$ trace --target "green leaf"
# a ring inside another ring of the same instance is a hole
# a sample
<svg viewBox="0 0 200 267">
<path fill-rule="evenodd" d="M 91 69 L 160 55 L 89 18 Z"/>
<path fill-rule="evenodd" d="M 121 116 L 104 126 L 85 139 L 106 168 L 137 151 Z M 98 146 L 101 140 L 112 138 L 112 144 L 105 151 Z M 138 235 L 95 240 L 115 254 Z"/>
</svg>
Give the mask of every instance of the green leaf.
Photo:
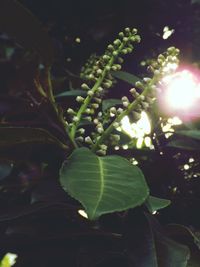
<svg viewBox="0 0 200 267">
<path fill-rule="evenodd" d="M 186 140 L 187 139 L 181 140 L 183 139 L 176 139 L 178 140 L 173 140 L 168 143 L 167 146 L 169 147 L 181 149 L 186 150 L 193 151 L 200 150 L 200 144 L 197 142 L 193 140 L 188 139 Z"/>
<path fill-rule="evenodd" d="M 18 1 L 12 0 L 0 0 L 0 31 L 10 35 L 10 37 L 15 38 L 17 42 L 26 48 L 36 51 L 47 65 L 51 65 L 53 58 L 53 48 L 51 40 L 47 33 L 43 28 L 41 24 L 31 12 L 20 4 Z"/>
<path fill-rule="evenodd" d="M 153 213 L 170 205 L 171 201 L 166 199 L 158 198 L 157 197 L 149 196 L 146 201 L 145 204 L 150 212 Z"/>
<path fill-rule="evenodd" d="M 189 259 L 190 253 L 188 247 L 177 242 L 167 236 L 156 219 L 152 216 L 148 214 L 142 214 L 140 210 L 136 210 L 131 213 L 129 213 L 129 217 L 126 221 L 124 237 L 127 247 L 127 252 L 132 262 L 131 262 L 130 266 L 147 267 L 186 267 Z"/>
<path fill-rule="evenodd" d="M 78 89 L 76 90 L 71 90 L 63 92 L 55 96 L 56 98 L 63 97 L 69 97 L 73 96 L 71 97 L 75 96 L 73 97 L 80 96 L 86 96 L 87 94 L 87 92 L 82 90 L 78 90 Z"/>
<path fill-rule="evenodd" d="M 178 135 L 188 137 L 193 139 L 200 140 L 200 130 L 179 130 L 181 131 L 176 131 L 175 134 Z"/>
<path fill-rule="evenodd" d="M 67 149 L 67 146 L 58 140 L 55 136 L 51 135 L 48 131 L 38 128 L 18 127 L 0 127 L 0 147 L 9 147 L 13 145 L 20 144 L 33 143 L 42 144 L 46 144 L 53 143 L 58 145 L 63 148 Z"/>
<path fill-rule="evenodd" d="M 104 112 L 108 109 L 112 107 L 117 105 L 121 105 L 122 103 L 123 102 L 119 99 L 105 99 L 107 100 L 103 100 L 102 105 L 102 111 Z"/>
<path fill-rule="evenodd" d="M 113 156 L 99 157 L 94 154 L 87 148 L 79 148 L 74 151 L 66 163 L 65 161 L 60 171 L 60 182 L 64 190 L 70 194 L 73 197 L 81 202 L 85 209 L 89 219 L 93 220 L 96 219 L 103 214 L 109 213 L 117 211 L 121 211 L 141 205 L 145 201 L 149 194 L 149 190 L 142 172 L 139 168 L 131 164 L 125 159 L 119 156 Z"/>
<path fill-rule="evenodd" d="M 142 80 L 138 77 L 134 75 L 127 72 L 121 71 L 113 71 L 112 74 L 114 77 L 124 81 L 132 85 L 136 85 L 134 84 L 138 81 L 140 81 Z"/>
<path fill-rule="evenodd" d="M 191 4 L 200 4 L 200 0 L 191 0 Z"/>
</svg>

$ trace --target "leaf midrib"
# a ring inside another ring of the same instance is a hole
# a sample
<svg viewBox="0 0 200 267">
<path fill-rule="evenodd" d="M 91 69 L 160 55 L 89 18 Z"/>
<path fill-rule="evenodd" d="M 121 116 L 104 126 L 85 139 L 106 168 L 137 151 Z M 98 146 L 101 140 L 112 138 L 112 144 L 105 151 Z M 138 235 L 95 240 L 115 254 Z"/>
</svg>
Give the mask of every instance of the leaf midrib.
<svg viewBox="0 0 200 267">
<path fill-rule="evenodd" d="M 100 182 L 100 192 L 99 196 L 97 200 L 97 203 L 92 213 L 92 216 L 90 217 L 94 218 L 96 217 L 95 214 L 101 200 L 103 195 L 104 187 L 104 176 L 103 165 L 103 161 L 98 157 L 97 157 L 99 165 Z"/>
</svg>

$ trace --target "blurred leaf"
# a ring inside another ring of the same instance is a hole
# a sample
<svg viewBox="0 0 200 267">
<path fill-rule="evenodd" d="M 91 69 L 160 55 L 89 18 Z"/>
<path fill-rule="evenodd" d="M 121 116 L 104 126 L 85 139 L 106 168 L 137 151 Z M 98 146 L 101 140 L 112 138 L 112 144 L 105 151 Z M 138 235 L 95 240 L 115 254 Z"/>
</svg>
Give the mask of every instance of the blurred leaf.
<svg viewBox="0 0 200 267">
<path fill-rule="evenodd" d="M 53 49 L 52 45 L 51 40 L 46 31 L 43 29 L 41 24 L 30 11 L 21 5 L 18 1 L 14 0 L 0 0 L 0 31 L 3 32 L 16 39 L 17 42 L 26 48 L 36 51 L 47 65 L 51 65 L 53 58 Z"/>
<path fill-rule="evenodd" d="M 39 128 L 18 127 L 0 127 L 0 147 L 9 147 L 13 145 L 20 144 L 20 145 L 28 143 L 46 144 L 50 143 L 54 143 L 61 147 L 66 149 L 67 148 L 66 144 L 64 144 L 61 142 L 47 131 Z"/>
<path fill-rule="evenodd" d="M 200 0 L 191 0 L 191 4 L 200 4 Z"/>
<path fill-rule="evenodd" d="M 112 74 L 114 77 L 124 81 L 132 85 L 136 85 L 134 84 L 138 81 L 140 81 L 142 80 L 138 77 L 134 75 L 127 72 L 121 71 L 113 71 Z"/>
<path fill-rule="evenodd" d="M 0 162 L 0 181 L 6 177 L 11 173 L 13 166 L 10 162 Z"/>
<path fill-rule="evenodd" d="M 200 130 L 183 130 L 179 131 L 176 131 L 175 134 L 187 137 L 194 138 L 192 139 L 200 140 Z"/>
<path fill-rule="evenodd" d="M 197 142 L 193 140 L 187 139 L 176 139 L 178 140 L 173 140 L 168 143 L 167 146 L 168 147 L 176 148 L 181 149 L 192 151 L 196 151 L 200 150 L 200 144 Z"/>
<path fill-rule="evenodd" d="M 105 99 L 107 100 L 103 100 L 102 105 L 102 111 L 104 112 L 108 109 L 112 107 L 117 105 L 121 105 L 122 103 L 123 102 L 119 99 Z"/>
<path fill-rule="evenodd" d="M 121 211 L 141 205 L 145 200 L 149 193 L 148 187 L 142 172 L 139 168 L 131 164 L 125 159 L 119 156 L 98 157 L 86 148 L 81 148 L 75 150 L 67 161 L 63 165 L 60 171 L 60 181 L 63 189 L 76 199 L 80 201 L 86 210 L 88 217 L 92 220 L 96 219 L 103 214 L 109 213 L 117 211 Z"/>
<path fill-rule="evenodd" d="M 151 196 L 149 196 L 146 201 L 145 204 L 150 212 L 152 213 L 156 211 L 164 208 L 170 205 L 171 201 L 166 199 L 159 198 Z"/>
<path fill-rule="evenodd" d="M 87 92 L 82 90 L 78 90 L 78 89 L 76 90 L 71 90 L 63 92 L 55 96 L 57 98 L 62 97 L 66 97 L 71 96 L 69 97 L 73 96 L 75 97 L 78 96 L 86 96 L 87 94 Z"/>
<path fill-rule="evenodd" d="M 138 211 L 132 214 L 129 214 L 129 218 L 125 227 L 125 242 L 127 242 L 127 252 L 132 262 L 131 266 L 146 267 L 186 267 L 190 255 L 188 247 L 176 242 L 165 235 L 156 219 L 149 215 L 147 215 Z"/>
</svg>

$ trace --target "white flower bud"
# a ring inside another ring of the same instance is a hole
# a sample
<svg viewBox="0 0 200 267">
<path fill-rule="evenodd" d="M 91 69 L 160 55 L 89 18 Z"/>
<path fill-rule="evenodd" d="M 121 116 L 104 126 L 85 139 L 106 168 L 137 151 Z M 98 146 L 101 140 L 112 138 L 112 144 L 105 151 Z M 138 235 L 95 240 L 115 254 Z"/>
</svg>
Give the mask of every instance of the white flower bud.
<svg viewBox="0 0 200 267">
<path fill-rule="evenodd" d="M 95 103 L 91 104 L 91 105 L 94 109 L 98 109 L 99 108 L 99 104 Z"/>
<path fill-rule="evenodd" d="M 85 139 L 81 136 L 80 136 L 76 138 L 76 141 L 83 142 L 84 140 Z"/>
<path fill-rule="evenodd" d="M 121 98 L 122 102 L 129 102 L 128 98 L 125 96 L 124 96 Z"/>
<path fill-rule="evenodd" d="M 84 98 L 81 96 L 77 96 L 76 99 L 76 101 L 80 103 L 84 101 Z"/>
<path fill-rule="evenodd" d="M 93 142 L 90 136 L 86 136 L 88 137 L 85 137 L 85 142 L 88 144 L 93 144 Z"/>
<path fill-rule="evenodd" d="M 108 146 L 104 144 L 103 144 L 99 146 L 101 147 L 100 148 L 105 151 L 107 150 Z"/>
<path fill-rule="evenodd" d="M 116 114 L 116 108 L 115 107 L 111 107 L 110 110 L 110 112 Z"/>
<path fill-rule="evenodd" d="M 80 119 L 76 116 L 74 116 L 73 119 L 74 122 L 78 122 L 79 120 Z"/>
<path fill-rule="evenodd" d="M 114 128 L 117 128 L 121 125 L 117 122 L 114 122 L 113 125 Z"/>
<path fill-rule="evenodd" d="M 96 117 L 93 121 L 93 123 L 97 125 L 99 122 L 99 121 Z"/>
<path fill-rule="evenodd" d="M 83 134 L 85 133 L 85 129 L 83 128 L 79 128 L 78 131 L 78 133 Z"/>
<path fill-rule="evenodd" d="M 102 100 L 100 98 L 96 98 L 95 96 L 94 101 L 97 102 L 99 104 L 100 104 Z"/>
<path fill-rule="evenodd" d="M 123 104 L 124 107 L 127 108 L 129 104 L 129 102 L 124 101 Z"/>
<path fill-rule="evenodd" d="M 104 150 L 97 150 L 97 154 L 101 156 L 105 156 L 106 155 L 106 151 Z"/>
<path fill-rule="evenodd" d="M 145 83 L 149 83 L 151 80 L 152 79 L 148 77 L 144 77 L 143 80 Z"/>
<path fill-rule="evenodd" d="M 93 119 L 89 116 L 85 116 L 87 117 L 84 117 L 84 119 L 91 122 L 92 120 Z"/>
<path fill-rule="evenodd" d="M 124 111 L 123 110 L 122 108 L 118 108 L 117 111 L 118 114 L 120 114 Z"/>
<path fill-rule="evenodd" d="M 87 95 L 92 97 L 94 94 L 95 93 L 91 90 L 90 89 L 87 93 Z"/>
<path fill-rule="evenodd" d="M 84 82 L 81 86 L 81 88 L 85 90 L 89 90 L 90 89 L 88 85 L 85 83 Z"/>
<path fill-rule="evenodd" d="M 73 109 L 69 108 L 68 107 L 67 112 L 68 114 L 73 115 L 75 114 L 75 111 Z"/>
</svg>

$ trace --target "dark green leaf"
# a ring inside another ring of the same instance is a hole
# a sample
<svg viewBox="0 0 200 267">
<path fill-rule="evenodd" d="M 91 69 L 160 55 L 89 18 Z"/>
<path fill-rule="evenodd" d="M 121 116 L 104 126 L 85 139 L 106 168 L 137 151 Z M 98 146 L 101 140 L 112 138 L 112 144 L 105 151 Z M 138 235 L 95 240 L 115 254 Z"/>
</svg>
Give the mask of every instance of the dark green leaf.
<svg viewBox="0 0 200 267">
<path fill-rule="evenodd" d="M 200 130 L 179 130 L 181 131 L 176 131 L 175 134 L 182 136 L 188 137 L 193 139 L 200 140 Z"/>
<path fill-rule="evenodd" d="M 138 81 L 140 81 L 142 80 L 138 77 L 134 75 L 127 72 L 121 71 L 114 71 L 116 72 L 112 72 L 112 74 L 114 77 L 124 81 L 132 85 L 132 86 L 136 84 L 135 83 Z"/>
<path fill-rule="evenodd" d="M 151 196 L 149 196 L 146 201 L 145 204 L 150 212 L 152 213 L 156 211 L 164 208 L 170 205 L 171 201 L 166 199 L 159 198 Z"/>
<path fill-rule="evenodd" d="M 4 179 L 6 177 L 11 173 L 13 166 L 10 162 L 1 162 L 0 165 L 0 180 Z"/>
<path fill-rule="evenodd" d="M 125 159 L 119 156 L 98 157 L 86 148 L 81 148 L 75 150 L 67 161 L 63 165 L 60 172 L 60 181 L 65 191 L 67 191 L 71 196 L 80 201 L 86 210 L 89 218 L 93 220 L 96 219 L 103 214 L 109 213 L 117 211 L 121 211 L 141 205 L 146 199 L 148 197 L 149 191 L 143 174 L 139 168 L 131 164 Z"/>
<path fill-rule="evenodd" d="M 28 49 L 35 50 L 39 54 L 42 59 L 47 65 L 51 65 L 53 58 L 53 50 L 51 40 L 46 31 L 42 27 L 41 23 L 24 7 L 17 1 L 13 0 L 0 0 L 0 31 L 6 33 L 12 37 L 15 38 L 17 42 L 23 46 Z"/>
<path fill-rule="evenodd" d="M 0 130 L 0 147 L 9 147 L 13 145 L 20 144 L 32 143 L 43 144 L 53 143 L 58 145 L 62 147 L 62 148 L 66 148 L 67 146 L 59 141 L 57 138 L 52 135 L 47 131 L 39 128 L 18 127 L 1 127 Z"/>
<path fill-rule="evenodd" d="M 63 97 L 70 97 L 75 96 L 73 97 L 80 96 L 86 96 L 87 94 L 87 92 L 82 90 L 78 90 L 78 89 L 76 90 L 71 90 L 63 92 L 55 96 L 56 98 Z"/>
<path fill-rule="evenodd" d="M 107 100 L 103 100 L 102 105 L 102 111 L 104 112 L 108 109 L 112 107 L 117 105 L 121 105 L 122 103 L 123 102 L 119 99 L 105 99 Z"/>
<path fill-rule="evenodd" d="M 189 259 L 190 253 L 188 247 L 181 244 L 173 240 L 166 236 L 157 220 L 151 216 L 147 214 L 143 214 L 137 210 L 132 213 L 134 214 L 129 213 L 129 217 L 126 223 L 125 232 L 125 242 L 127 242 L 127 252 L 132 262 L 131 266 L 146 267 L 186 267 Z"/>
<path fill-rule="evenodd" d="M 169 147 L 181 149 L 192 151 L 200 150 L 200 144 L 197 142 L 193 140 L 187 139 L 176 139 L 178 140 L 173 140 L 168 143 L 167 146 Z"/>
</svg>

